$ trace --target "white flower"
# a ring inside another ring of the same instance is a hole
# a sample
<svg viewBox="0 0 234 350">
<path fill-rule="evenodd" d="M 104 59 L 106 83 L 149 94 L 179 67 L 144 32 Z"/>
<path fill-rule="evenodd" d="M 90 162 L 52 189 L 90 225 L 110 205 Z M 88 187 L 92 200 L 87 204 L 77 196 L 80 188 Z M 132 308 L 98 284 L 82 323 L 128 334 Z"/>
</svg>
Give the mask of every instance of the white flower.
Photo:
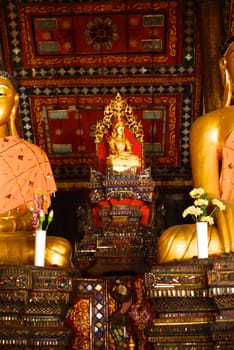
<svg viewBox="0 0 234 350">
<path fill-rule="evenodd" d="M 183 211 L 182 215 L 184 218 L 188 215 L 192 215 L 196 217 L 197 217 L 202 214 L 202 212 L 201 208 L 193 206 L 191 206 L 189 207 Z"/>
<path fill-rule="evenodd" d="M 189 194 L 191 198 L 198 198 L 202 196 L 205 192 L 203 188 L 194 188 Z"/>
<path fill-rule="evenodd" d="M 214 218 L 211 216 L 203 216 L 205 217 L 201 217 L 200 221 L 202 222 L 206 222 L 210 225 L 213 225 L 214 223 Z"/>
<path fill-rule="evenodd" d="M 199 198 L 200 199 L 196 199 L 194 202 L 194 205 L 197 206 L 208 206 L 209 202 L 208 200 Z"/>
<path fill-rule="evenodd" d="M 226 207 L 220 200 L 216 199 L 212 199 L 212 201 L 211 201 L 213 205 L 217 206 L 221 211 L 223 211 L 227 208 Z"/>
<path fill-rule="evenodd" d="M 208 213 L 209 207 L 209 199 L 208 195 L 204 190 L 203 188 L 194 188 L 189 194 L 191 198 L 194 198 L 194 205 L 190 206 L 186 209 L 183 211 L 182 215 L 184 218 L 188 215 L 192 216 L 195 222 L 202 221 L 202 222 L 206 222 L 213 226 L 214 222 L 214 217 L 215 213 L 218 209 L 222 211 L 225 210 L 226 207 L 220 200 L 216 199 L 212 199 L 210 203 L 214 206 L 211 209 L 210 213 Z"/>
</svg>

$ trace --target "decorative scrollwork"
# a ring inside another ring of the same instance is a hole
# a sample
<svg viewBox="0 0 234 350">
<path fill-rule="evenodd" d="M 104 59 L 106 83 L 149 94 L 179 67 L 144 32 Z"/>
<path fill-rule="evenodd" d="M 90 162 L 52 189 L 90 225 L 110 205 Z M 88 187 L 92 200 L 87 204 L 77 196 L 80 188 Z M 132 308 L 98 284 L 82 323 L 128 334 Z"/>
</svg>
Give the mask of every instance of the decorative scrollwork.
<svg viewBox="0 0 234 350">
<path fill-rule="evenodd" d="M 110 101 L 110 103 L 105 107 L 104 112 L 104 116 L 102 120 L 97 121 L 96 125 L 95 134 L 95 143 L 100 143 L 105 135 L 111 127 L 114 121 L 124 119 L 126 127 L 134 134 L 136 138 L 139 142 L 143 142 L 144 136 L 143 128 L 141 121 L 137 121 L 132 108 L 127 102 L 125 98 L 124 100 L 118 92 L 116 97 Z"/>
</svg>

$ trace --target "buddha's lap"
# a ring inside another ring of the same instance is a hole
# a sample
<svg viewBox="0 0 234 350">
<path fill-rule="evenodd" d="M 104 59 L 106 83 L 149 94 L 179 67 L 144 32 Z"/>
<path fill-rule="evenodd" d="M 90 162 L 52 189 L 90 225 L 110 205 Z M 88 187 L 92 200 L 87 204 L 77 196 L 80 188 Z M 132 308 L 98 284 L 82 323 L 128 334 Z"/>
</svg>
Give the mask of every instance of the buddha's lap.
<svg viewBox="0 0 234 350">
<path fill-rule="evenodd" d="M 157 261 L 159 264 L 162 263 L 179 260 L 190 259 L 197 256 L 197 246 L 195 225 L 191 224 L 186 225 L 178 225 L 170 227 L 163 232 L 159 238 L 157 245 Z M 224 251 L 217 228 L 214 226 L 210 226 L 208 231 L 209 251 L 209 255 L 221 255 Z"/>
<path fill-rule="evenodd" d="M 21 231 L 15 231 L 13 232 L 0 232 L 0 264 L 28 264 L 30 265 L 34 263 L 34 246 L 35 242 L 34 231 L 23 232 Z M 46 242 L 45 263 L 47 265 L 54 265 L 66 267 L 71 267 L 71 262 L 72 248 L 69 241 L 62 237 L 51 236 L 47 236 Z"/>
</svg>

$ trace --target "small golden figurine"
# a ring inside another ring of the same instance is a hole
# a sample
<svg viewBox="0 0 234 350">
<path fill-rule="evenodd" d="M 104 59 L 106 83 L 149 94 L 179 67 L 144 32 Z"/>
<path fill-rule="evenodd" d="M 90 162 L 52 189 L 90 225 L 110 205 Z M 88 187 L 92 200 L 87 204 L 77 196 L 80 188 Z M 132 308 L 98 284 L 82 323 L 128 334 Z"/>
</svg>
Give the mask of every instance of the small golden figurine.
<svg viewBox="0 0 234 350">
<path fill-rule="evenodd" d="M 116 171 L 120 172 L 126 170 L 130 168 L 137 168 L 141 165 L 139 157 L 133 154 L 131 144 L 127 138 L 125 134 L 125 125 L 123 121 L 119 119 L 114 126 L 113 130 L 108 142 L 110 150 L 110 154 L 107 158 L 106 163 L 108 167 L 112 167 Z"/>
</svg>

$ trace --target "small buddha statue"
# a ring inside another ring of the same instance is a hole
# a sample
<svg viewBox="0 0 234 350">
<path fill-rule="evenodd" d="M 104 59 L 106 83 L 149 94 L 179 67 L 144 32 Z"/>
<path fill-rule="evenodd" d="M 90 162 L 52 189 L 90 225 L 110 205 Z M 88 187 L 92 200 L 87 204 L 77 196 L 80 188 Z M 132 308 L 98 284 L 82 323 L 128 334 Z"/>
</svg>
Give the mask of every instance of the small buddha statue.
<svg viewBox="0 0 234 350">
<path fill-rule="evenodd" d="M 213 111 L 209 112 L 195 120 L 191 128 L 190 135 L 190 149 L 191 165 L 193 185 L 196 189 L 202 187 L 209 196 L 220 199 L 227 206 L 225 211 L 218 211 L 215 220 L 215 225 L 209 227 L 209 255 L 220 255 L 224 253 L 228 254 L 234 252 L 234 237 L 233 233 L 234 221 L 234 152 L 234 139 L 233 135 L 234 127 L 234 107 L 231 103 L 233 92 L 234 66 L 234 36 L 225 43 L 223 53 L 219 63 L 223 86 L 223 98 L 222 107 Z M 197 255 L 195 229 L 195 225 L 177 225 L 169 228 L 163 232 L 159 239 L 157 249 L 157 257 L 158 263 L 162 263 L 177 260 L 189 259 Z"/>
<path fill-rule="evenodd" d="M 109 144 L 110 155 L 107 158 L 106 165 L 110 167 L 119 172 L 123 171 L 130 168 L 135 168 L 137 169 L 140 165 L 140 160 L 138 156 L 133 154 L 131 144 L 127 138 L 125 134 L 125 124 L 120 118 L 115 124 L 111 135 L 108 142 Z"/>
<path fill-rule="evenodd" d="M 15 121 L 18 109 L 19 97 L 16 84 L 10 75 L 6 72 L 0 71 L 0 264 L 33 264 L 34 260 L 34 231 L 30 209 L 36 192 L 43 196 L 44 201 L 43 205 L 46 212 L 50 205 L 50 197 L 57 189 L 48 158 L 45 152 L 36 145 L 29 142 L 19 137 L 16 127 Z M 70 244 L 65 238 L 47 236 L 46 261 L 46 265 L 70 266 L 71 254 L 72 249 Z"/>
</svg>

